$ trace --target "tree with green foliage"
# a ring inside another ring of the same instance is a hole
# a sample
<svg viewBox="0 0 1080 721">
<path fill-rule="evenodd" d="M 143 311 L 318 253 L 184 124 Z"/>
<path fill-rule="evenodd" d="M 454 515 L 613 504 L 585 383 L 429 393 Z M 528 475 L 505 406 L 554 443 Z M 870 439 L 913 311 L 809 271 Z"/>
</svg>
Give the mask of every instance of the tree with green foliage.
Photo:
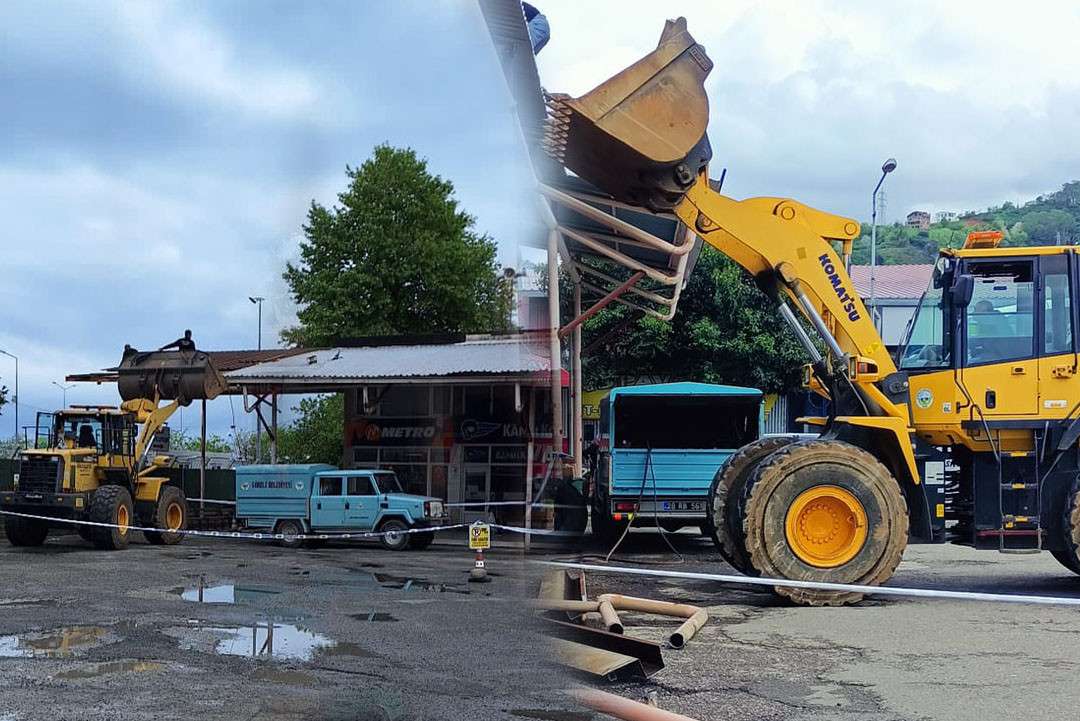
<svg viewBox="0 0 1080 721">
<path fill-rule="evenodd" d="M 335 466 L 341 464 L 343 455 L 344 401 L 342 394 L 331 394 L 302 399 L 293 410 L 300 414 L 296 420 L 279 430 L 278 445 L 279 460 L 288 463 L 327 463 Z"/>
<path fill-rule="evenodd" d="M 412 150 L 380 145 L 359 168 L 346 167 L 349 185 L 338 197 L 338 205 L 329 208 L 312 201 L 304 228 L 300 263 L 287 265 L 284 277 L 298 306 L 299 326 L 283 331 L 283 339 L 293 344 L 314 346 L 331 344 L 340 339 L 381 335 L 503 331 L 508 330 L 513 290 L 501 275 L 493 239 L 476 231 L 474 218 L 459 208 L 451 182 L 429 172 L 426 162 Z"/>
<path fill-rule="evenodd" d="M 610 335 L 602 348 L 597 348 L 586 357 L 583 365 L 585 387 L 600 388 L 623 382 L 646 379 L 661 382 L 683 380 L 751 386 L 775 393 L 794 389 L 800 386 L 802 365 L 809 360 L 795 337 L 779 316 L 775 305 L 742 269 L 713 248 L 705 246 L 681 296 L 678 313 L 670 323 L 646 315 L 631 322 L 628 327 Z M 613 304 L 585 324 L 585 345 L 626 321 L 631 310 Z"/>
<path fill-rule="evenodd" d="M 171 431 L 169 440 L 170 448 L 176 450 L 200 451 L 201 447 L 200 438 L 185 431 Z M 207 436 L 206 447 L 207 452 L 214 453 L 230 453 L 235 450 L 233 445 L 228 439 L 216 434 L 211 434 Z"/>
<path fill-rule="evenodd" d="M 1061 245 L 1070 244 L 1076 241 L 1078 224 L 1076 218 L 1068 212 L 1058 209 L 1051 209 L 1039 211 L 1029 212 L 1023 216 L 1021 222 L 1023 230 L 1032 243 L 1038 245 Z"/>
</svg>

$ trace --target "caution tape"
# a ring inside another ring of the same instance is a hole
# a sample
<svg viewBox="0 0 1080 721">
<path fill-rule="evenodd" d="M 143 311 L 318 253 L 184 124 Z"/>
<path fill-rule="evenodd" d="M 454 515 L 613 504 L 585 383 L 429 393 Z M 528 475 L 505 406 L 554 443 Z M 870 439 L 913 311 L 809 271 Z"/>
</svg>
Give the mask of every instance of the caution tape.
<svg viewBox="0 0 1080 721">
<path fill-rule="evenodd" d="M 854 592 L 867 595 L 926 598 L 1048 605 L 1080 606 L 1080 598 L 1014 594 L 1008 594 L 911 588 L 890 586 L 871 586 L 865 585 L 793 580 L 789 579 L 706 573 L 602 565 L 556 561 L 536 561 L 541 565 L 603 573 L 713 581 L 728 583 L 775 587 L 799 588 L 829 591 Z"/>
<path fill-rule="evenodd" d="M 439 526 L 412 528 L 384 531 L 350 532 L 328 534 L 324 533 L 311 533 L 285 534 L 276 532 L 200 530 L 192 529 L 173 529 L 128 525 L 125 530 L 143 532 L 177 534 L 187 536 L 229 539 L 233 540 L 276 541 L 284 540 L 293 541 L 316 540 L 325 541 L 370 539 L 388 536 L 438 532 L 468 528 L 471 524 L 466 523 L 458 523 Z M 0 510 L 0 515 L 18 517 L 44 521 L 57 524 L 66 524 L 108 528 L 121 528 L 118 524 L 48 516 Z M 521 527 L 498 524 L 487 524 L 492 528 L 525 535 L 564 536 L 581 535 L 568 532 L 545 529 L 528 529 Z"/>
</svg>

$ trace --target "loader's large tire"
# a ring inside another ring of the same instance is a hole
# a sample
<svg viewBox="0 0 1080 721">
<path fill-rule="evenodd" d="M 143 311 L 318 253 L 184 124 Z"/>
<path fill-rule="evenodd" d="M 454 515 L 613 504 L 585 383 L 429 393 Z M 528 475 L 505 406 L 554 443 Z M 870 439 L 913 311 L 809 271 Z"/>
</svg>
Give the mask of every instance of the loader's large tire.
<svg viewBox="0 0 1080 721">
<path fill-rule="evenodd" d="M 160 493 L 153 515 L 149 520 L 149 525 L 170 531 L 181 531 L 186 530 L 188 523 L 188 507 L 185 496 L 179 488 L 172 486 L 163 486 Z M 176 545 L 183 540 L 184 534 L 180 532 L 166 532 L 144 531 L 144 536 L 149 543 L 155 545 Z"/>
<path fill-rule="evenodd" d="M 130 526 L 135 518 L 131 496 L 126 488 L 114 484 L 101 487 L 94 492 L 91 500 L 88 515 L 90 521 L 110 526 L 93 526 L 92 541 L 95 547 L 104 550 L 122 550 L 128 547 L 131 533 Z"/>
<path fill-rule="evenodd" d="M 1075 482 L 1066 497 L 1063 507 L 1061 529 L 1063 549 L 1050 551 L 1054 558 L 1071 571 L 1080 575 L 1080 489 Z"/>
<path fill-rule="evenodd" d="M 47 522 L 35 519 L 12 516 L 6 516 L 4 522 L 5 535 L 12 546 L 19 547 L 32 547 L 41 546 L 46 539 L 49 529 Z"/>
<path fill-rule="evenodd" d="M 901 559 L 907 543 L 909 522 L 906 503 L 896 479 L 873 455 L 850 444 L 838 441 L 811 441 L 780 448 L 757 465 L 747 481 L 741 501 L 746 552 L 755 575 L 809 581 L 877 585 L 890 578 Z M 813 605 L 840 605 L 857 602 L 863 597 L 858 593 L 814 590 L 777 586 L 776 591 L 797 603 Z"/>
<path fill-rule="evenodd" d="M 799 440 L 796 436 L 779 436 L 758 439 L 744 446 L 730 456 L 717 472 L 710 487 L 707 505 L 707 519 L 701 531 L 711 538 L 725 560 L 734 568 L 744 574 L 751 570 L 743 539 L 742 521 L 737 500 L 742 494 L 745 483 L 754 467 L 762 460 L 777 450 Z M 728 499 L 736 499 L 736 502 L 728 503 Z"/>
</svg>

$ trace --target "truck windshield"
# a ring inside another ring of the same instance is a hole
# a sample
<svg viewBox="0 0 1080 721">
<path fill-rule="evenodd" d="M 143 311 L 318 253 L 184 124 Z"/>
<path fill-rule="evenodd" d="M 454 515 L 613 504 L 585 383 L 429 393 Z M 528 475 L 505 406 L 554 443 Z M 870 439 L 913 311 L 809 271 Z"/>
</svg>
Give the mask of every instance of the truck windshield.
<svg viewBox="0 0 1080 721">
<path fill-rule="evenodd" d="M 921 298 L 915 314 L 909 322 L 898 350 L 898 365 L 901 370 L 946 368 L 951 366 L 951 337 L 949 323 L 950 314 L 945 302 L 945 295 L 941 287 L 935 287 L 935 280 L 931 280 L 930 285 Z"/>
<path fill-rule="evenodd" d="M 386 471 L 381 471 L 374 474 L 376 482 L 381 493 L 403 493 L 399 480 L 394 472 Z"/>
</svg>

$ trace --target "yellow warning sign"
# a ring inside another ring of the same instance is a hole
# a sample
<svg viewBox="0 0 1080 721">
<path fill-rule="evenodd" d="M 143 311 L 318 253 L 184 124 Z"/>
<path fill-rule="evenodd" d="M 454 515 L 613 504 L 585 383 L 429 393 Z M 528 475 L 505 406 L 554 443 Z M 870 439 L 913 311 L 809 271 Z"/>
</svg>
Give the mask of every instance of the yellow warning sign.
<svg viewBox="0 0 1080 721">
<path fill-rule="evenodd" d="M 937 504 L 936 503 L 935 514 L 937 518 L 943 518 L 945 515 L 945 504 L 941 503 Z"/>
<path fill-rule="evenodd" d="M 472 550 L 484 550 L 490 548 L 490 525 L 478 521 L 469 526 L 469 548 Z"/>
</svg>

